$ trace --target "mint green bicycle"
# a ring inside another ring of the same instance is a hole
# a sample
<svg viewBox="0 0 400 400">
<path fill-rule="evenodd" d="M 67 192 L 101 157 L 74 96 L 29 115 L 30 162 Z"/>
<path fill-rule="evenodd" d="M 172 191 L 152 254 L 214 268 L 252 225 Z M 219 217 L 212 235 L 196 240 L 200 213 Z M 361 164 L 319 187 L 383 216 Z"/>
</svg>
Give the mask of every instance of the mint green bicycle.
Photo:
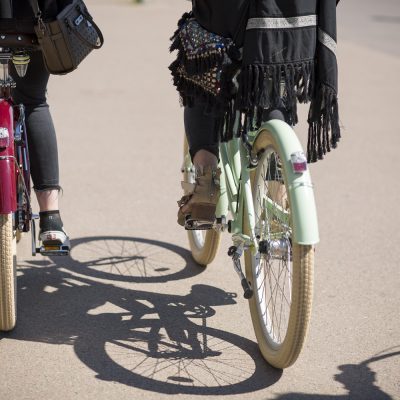
<svg viewBox="0 0 400 400">
<path fill-rule="evenodd" d="M 319 240 L 317 217 L 312 184 L 302 147 L 295 133 L 290 126 L 279 120 L 271 120 L 263 125 L 258 131 L 249 133 L 246 142 L 238 138 L 220 145 L 221 193 L 216 212 L 216 222 L 211 230 L 187 230 L 192 256 L 201 265 L 206 266 L 212 262 L 218 250 L 221 232 L 228 231 L 232 236 L 233 244 L 227 254 L 232 257 L 234 267 L 240 278 L 245 296 L 248 300 L 255 333 L 261 353 L 268 363 L 278 368 L 287 368 L 296 361 L 304 344 L 310 319 L 313 285 L 314 246 Z M 186 145 L 182 170 L 185 182 L 195 182 L 194 170 Z M 245 271 L 241 268 L 241 258 L 244 253 Z"/>
</svg>

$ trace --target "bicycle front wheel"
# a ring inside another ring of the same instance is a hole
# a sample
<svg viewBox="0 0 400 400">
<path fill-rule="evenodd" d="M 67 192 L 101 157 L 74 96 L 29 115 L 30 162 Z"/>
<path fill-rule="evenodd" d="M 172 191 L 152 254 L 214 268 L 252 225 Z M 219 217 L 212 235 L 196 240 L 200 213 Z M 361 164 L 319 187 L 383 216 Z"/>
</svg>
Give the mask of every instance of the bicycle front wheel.
<svg viewBox="0 0 400 400">
<path fill-rule="evenodd" d="M 206 266 L 213 261 L 218 251 L 220 240 L 220 232 L 211 229 L 209 230 L 188 230 L 187 232 L 191 253 L 193 258 L 199 265 Z M 183 178 L 183 182 L 195 183 L 195 173 L 194 168 L 191 162 L 186 137 L 184 143 L 184 155 Z"/>
<path fill-rule="evenodd" d="M 295 210 L 291 208 L 288 193 L 287 173 L 282 152 L 272 134 L 266 130 L 261 132 L 263 144 L 263 152 L 256 170 L 252 177 L 252 184 L 255 218 L 255 233 L 260 247 L 256 255 L 247 250 L 245 256 L 246 274 L 254 290 L 254 294 L 249 303 L 252 320 L 260 350 L 267 362 L 278 368 L 286 368 L 293 364 L 298 357 L 305 341 L 310 318 L 312 298 L 314 248 L 310 245 L 299 245 L 292 240 L 292 221 Z"/>
<path fill-rule="evenodd" d="M 0 217 L 0 331 L 10 331 L 15 327 L 16 321 L 16 236 L 13 227 L 13 220 L 11 212 L 10 214 L 1 214 Z"/>
</svg>

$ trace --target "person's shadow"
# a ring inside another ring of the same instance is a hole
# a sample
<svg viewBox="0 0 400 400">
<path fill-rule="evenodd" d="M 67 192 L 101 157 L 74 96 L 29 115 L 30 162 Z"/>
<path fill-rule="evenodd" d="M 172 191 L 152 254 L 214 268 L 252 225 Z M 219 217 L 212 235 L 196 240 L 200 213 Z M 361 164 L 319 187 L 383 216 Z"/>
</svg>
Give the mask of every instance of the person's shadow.
<svg viewBox="0 0 400 400">
<path fill-rule="evenodd" d="M 25 340 L 55 344 L 67 344 L 72 345 L 78 358 L 96 373 L 97 379 L 111 381 L 159 393 L 188 393 L 204 395 L 248 393 L 270 386 L 280 378 L 282 372 L 269 366 L 260 355 L 257 344 L 249 339 L 221 330 L 207 326 L 206 319 L 216 313 L 216 307 L 234 305 L 236 296 L 211 285 L 193 285 L 187 295 L 173 295 L 126 288 L 127 282 L 121 287 L 91 278 L 99 271 L 91 267 L 100 265 L 107 273 L 107 264 L 100 253 L 92 259 L 86 254 L 81 260 L 76 252 L 72 258 L 55 258 L 51 260 L 35 260 L 26 263 L 19 268 L 18 287 L 18 320 L 16 329 L 10 333 L 0 335 L 16 340 Z M 119 258 L 134 260 L 139 256 L 147 260 L 152 253 L 163 252 L 161 241 L 154 246 L 146 242 L 147 253 L 142 249 L 135 255 L 117 254 Z M 168 278 L 179 276 L 166 256 L 166 268 L 173 271 Z M 188 276 L 186 261 L 179 273 Z M 152 267 L 163 268 L 162 260 L 158 260 Z M 145 282 L 145 277 L 140 275 L 140 282 Z M 89 270 L 90 278 L 84 275 Z"/>
<path fill-rule="evenodd" d="M 360 400 L 392 400 L 392 397 L 385 393 L 376 383 L 376 373 L 371 369 L 370 364 L 383 360 L 387 358 L 400 356 L 400 351 L 390 352 L 386 352 L 393 349 L 389 349 L 383 353 L 370 358 L 358 364 L 345 364 L 338 367 L 340 373 L 334 375 L 334 379 L 342 384 L 349 393 L 345 395 L 328 395 L 318 394 L 296 393 L 287 393 L 274 398 L 274 400 Z"/>
</svg>

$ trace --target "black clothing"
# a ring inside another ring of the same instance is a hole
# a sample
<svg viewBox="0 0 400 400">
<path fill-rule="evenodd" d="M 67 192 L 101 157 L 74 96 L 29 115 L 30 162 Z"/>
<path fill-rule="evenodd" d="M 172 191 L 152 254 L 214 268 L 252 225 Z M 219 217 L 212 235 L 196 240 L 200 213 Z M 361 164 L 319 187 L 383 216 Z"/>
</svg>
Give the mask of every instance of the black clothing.
<svg viewBox="0 0 400 400">
<path fill-rule="evenodd" d="M 11 68 L 11 74 L 16 83 L 16 87 L 13 91 L 12 95 L 16 104 L 22 103 L 25 107 L 28 142 L 31 172 L 31 176 L 33 181 L 35 190 L 42 191 L 42 190 L 59 189 L 59 175 L 57 141 L 54 126 L 46 99 L 46 90 L 49 77 L 49 74 L 45 67 L 41 52 L 37 51 L 30 54 L 31 60 L 29 64 L 26 76 L 23 78 L 19 78 L 13 66 Z"/>
<path fill-rule="evenodd" d="M 187 141 L 188 141 L 190 155 L 193 160 L 195 154 L 200 150 L 206 150 L 213 154 L 219 159 L 219 137 L 216 128 L 215 128 L 218 123 L 218 118 L 207 113 L 203 104 L 196 103 L 191 107 L 184 107 L 184 123 Z M 263 117 L 263 121 L 267 122 L 268 120 L 277 119 L 288 122 L 288 117 L 284 109 L 279 110 L 265 110 Z"/>
<path fill-rule="evenodd" d="M 39 212 L 40 220 L 40 232 L 53 231 L 63 231 L 63 223 L 60 214 L 59 210 L 53 210 L 49 211 Z"/>
<path fill-rule="evenodd" d="M 38 3 L 41 11 L 45 19 L 55 17 L 58 13 L 61 8 L 63 3 L 69 3 L 65 0 L 64 1 L 56 0 L 39 0 Z M 32 17 L 34 16 L 32 8 L 29 0 L 13 0 L 13 18 L 19 18 Z"/>
<path fill-rule="evenodd" d="M 0 3 L 0 17 L 3 18 L 11 18 L 12 16 L 12 8 L 11 4 L 9 0 L 2 0 Z"/>
<path fill-rule="evenodd" d="M 16 83 L 16 88 L 11 91 L 15 102 L 24 104 L 26 112 L 26 121 L 31 174 L 35 190 L 41 191 L 55 189 L 60 189 L 59 180 L 57 141 L 54 126 L 46 99 L 46 93 L 49 74 L 45 67 L 41 52 L 37 51 L 30 53 L 31 60 L 25 78 L 20 78 L 11 62 L 10 74 Z M 0 32 L 33 33 L 33 12 L 28 0 L 17 0 L 11 1 L 1 0 L 0 17 Z M 57 15 L 61 2 L 57 0 L 38 0 L 45 19 Z"/>
<path fill-rule="evenodd" d="M 216 129 L 216 125 L 218 122 L 216 117 L 211 115 L 206 114 L 205 105 L 196 103 L 191 107 L 184 107 L 184 121 L 186 136 L 188 142 L 189 150 L 192 159 L 199 150 L 206 150 L 213 154 L 219 159 L 219 137 Z"/>
<path fill-rule="evenodd" d="M 242 17 L 245 11 L 244 9 L 248 0 L 220 0 L 216 1 L 212 0 L 193 0 L 193 12 L 197 20 L 204 28 L 221 36 L 233 38 L 236 34 Z M 243 41 L 242 34 L 238 40 Z"/>
<path fill-rule="evenodd" d="M 29 0 L 1 0 L 0 5 L 0 32 L 34 34 L 34 13 L 30 4 Z M 53 19 L 62 9 L 64 4 L 70 2 L 70 0 L 39 0 L 38 3 L 44 20 Z"/>
<path fill-rule="evenodd" d="M 337 96 L 338 82 L 338 73 L 336 57 L 336 0 L 292 0 L 278 3 L 274 0 L 260 0 L 250 4 L 250 18 L 245 37 L 243 59 L 243 65 L 239 93 L 240 108 L 245 110 L 250 124 L 256 118 L 256 126 L 260 125 L 260 113 L 265 106 L 274 107 L 283 105 L 289 112 L 292 125 L 297 123 L 297 102 L 311 102 L 309 117 L 309 133 L 307 150 L 309 163 L 320 159 L 333 148 L 337 146 L 340 136 Z M 281 83 L 285 84 L 283 96 Z"/>
<path fill-rule="evenodd" d="M 290 0 L 282 2 L 275 0 L 193 0 L 193 16 L 203 27 L 212 32 L 233 38 L 241 25 L 240 21 L 249 5 L 249 10 L 242 33 L 236 41 L 239 46 L 243 46 L 243 55 L 238 78 L 238 90 L 230 98 L 224 99 L 222 107 L 218 99 L 198 85 L 195 92 L 192 84 L 201 75 L 216 68 L 224 74 L 225 70 L 219 58 L 210 53 L 201 54 L 190 63 L 197 66 L 190 73 L 193 77 L 185 87 L 180 78 L 176 79 L 174 73 L 181 74 L 180 60 L 185 60 L 178 54 L 177 62 L 170 67 L 179 91 L 184 105 L 190 106 L 195 102 L 202 104 L 207 103 L 206 110 L 219 115 L 215 128 L 224 142 L 240 134 L 242 130 L 257 129 L 263 121 L 263 116 L 266 109 L 284 109 L 289 124 L 293 125 L 297 123 L 297 103 L 310 102 L 309 122 L 308 161 L 313 162 L 323 158 L 324 154 L 336 146 L 340 138 L 337 92 L 338 84 L 336 55 L 336 10 L 337 0 Z M 242 112 L 244 125 L 234 124 L 236 112 Z M 172 49 L 184 50 L 184 45 L 180 46 L 178 41 L 173 43 Z M 188 14 L 179 22 L 182 27 L 192 16 Z"/>
</svg>

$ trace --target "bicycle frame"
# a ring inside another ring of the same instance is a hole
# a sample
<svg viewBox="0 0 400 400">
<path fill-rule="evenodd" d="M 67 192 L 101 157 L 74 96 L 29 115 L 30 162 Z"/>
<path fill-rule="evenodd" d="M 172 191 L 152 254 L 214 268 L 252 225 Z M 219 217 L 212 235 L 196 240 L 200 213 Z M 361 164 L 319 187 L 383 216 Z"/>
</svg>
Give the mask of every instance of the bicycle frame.
<svg viewBox="0 0 400 400">
<path fill-rule="evenodd" d="M 11 97 L 11 89 L 13 82 L 9 75 L 9 71 L 8 64 L 11 59 L 11 53 L 1 53 L 0 62 L 1 69 L 0 84 L 0 137 L 6 138 L 5 142 L 6 146 L 0 148 L 0 214 L 4 214 L 15 213 L 14 227 L 24 232 L 28 232 L 30 228 L 30 222 L 32 215 L 30 204 L 30 173 L 27 138 L 26 134 L 24 108 L 22 105 L 15 105 Z"/>
<path fill-rule="evenodd" d="M 7 214 L 16 211 L 17 207 L 16 182 L 15 160 L 14 137 L 14 114 L 12 104 L 8 99 L 0 98 L 0 133 L 3 137 L 8 136 L 8 144 L 6 147 L 0 148 L 0 214 Z"/>
<path fill-rule="evenodd" d="M 36 39 L 33 35 L 21 34 L 2 34 L 3 45 L 9 47 L 0 47 L 0 182 L 0 214 L 8 214 L 13 213 L 13 229 L 22 232 L 32 231 L 32 256 L 39 252 L 43 255 L 67 255 L 69 251 L 69 242 L 68 237 L 64 244 L 36 246 L 36 238 L 35 221 L 39 216 L 33 214 L 30 199 L 31 194 L 30 177 L 30 167 L 27 134 L 25 124 L 25 110 L 23 105 L 15 105 L 11 96 L 11 89 L 15 87 L 15 83 L 9 73 L 9 63 L 13 63 L 17 72 L 20 77 L 25 76 L 30 60 L 29 51 L 37 49 L 38 45 Z"/>
<path fill-rule="evenodd" d="M 258 131 L 257 136 L 264 130 L 268 131 L 272 136 L 282 155 L 282 162 L 286 164 L 285 170 L 287 174 L 286 179 L 288 186 L 288 193 L 290 205 L 293 212 L 291 213 L 293 234 L 293 242 L 303 245 L 316 245 L 319 241 L 319 235 L 317 214 L 314 196 L 313 186 L 310 174 L 309 168 L 301 173 L 294 172 L 291 160 L 292 154 L 302 150 L 301 144 L 294 130 L 287 124 L 280 120 L 271 120 L 263 125 Z M 255 141 L 257 148 L 253 149 L 256 153 L 265 146 L 260 139 Z"/>
<path fill-rule="evenodd" d="M 254 232 L 255 220 L 250 179 L 249 160 L 249 154 L 241 139 L 236 138 L 227 143 L 221 143 L 220 148 L 220 158 L 221 174 L 220 181 L 221 193 L 219 202 L 217 206 L 216 214 L 217 218 L 221 218 L 230 212 L 233 218 L 229 224 L 229 229 L 233 236 L 234 242 L 242 243 L 245 247 L 251 247 L 255 252 L 258 247 Z M 243 226 L 245 222 L 245 217 L 250 228 L 250 236 L 244 234 Z"/>
<path fill-rule="evenodd" d="M 217 218 L 225 217 L 229 210 L 233 218 L 229 224 L 229 230 L 233 235 L 234 244 L 241 244 L 245 247 L 250 248 L 253 252 L 257 252 L 258 246 L 255 234 L 255 217 L 249 165 L 250 155 L 241 139 L 237 138 L 227 143 L 220 143 L 221 189 L 221 194 L 216 213 Z M 249 134 L 250 140 L 252 144 L 256 143 L 259 135 L 266 130 L 271 133 L 284 156 L 283 162 L 287 164 L 288 175 L 286 179 L 288 184 L 288 193 L 291 207 L 302 212 L 293 213 L 293 241 L 300 244 L 308 244 L 313 245 L 319 242 L 318 222 L 310 174 L 308 170 L 300 174 L 292 173 L 291 154 L 301 149 L 301 145 L 296 135 L 290 126 L 279 120 L 271 120 L 263 125 L 258 131 Z M 244 223 L 248 224 L 250 235 L 244 235 Z M 283 219 L 281 215 L 276 215 L 277 219 Z M 260 149 L 252 149 L 257 153 L 262 147 L 262 143 Z M 276 205 L 273 212 L 277 213 Z"/>
<path fill-rule="evenodd" d="M 232 259 L 234 270 L 238 274 L 243 291 L 243 298 L 248 299 L 255 333 L 263 357 L 274 366 L 284 368 L 294 363 L 303 345 L 309 321 L 312 297 L 313 247 L 319 240 L 316 208 L 310 174 L 300 141 L 291 127 L 281 120 L 271 120 L 261 126 L 260 130 L 247 133 L 226 143 L 220 143 L 220 195 L 216 210 L 216 219 L 212 227 L 215 231 L 202 232 L 202 225 L 187 225 L 189 242 L 193 257 L 200 265 L 207 265 L 213 261 L 219 244 L 220 232 L 227 231 L 231 234 L 233 243 L 228 250 L 228 256 Z M 196 183 L 196 174 L 185 146 L 184 178 Z"/>
</svg>

